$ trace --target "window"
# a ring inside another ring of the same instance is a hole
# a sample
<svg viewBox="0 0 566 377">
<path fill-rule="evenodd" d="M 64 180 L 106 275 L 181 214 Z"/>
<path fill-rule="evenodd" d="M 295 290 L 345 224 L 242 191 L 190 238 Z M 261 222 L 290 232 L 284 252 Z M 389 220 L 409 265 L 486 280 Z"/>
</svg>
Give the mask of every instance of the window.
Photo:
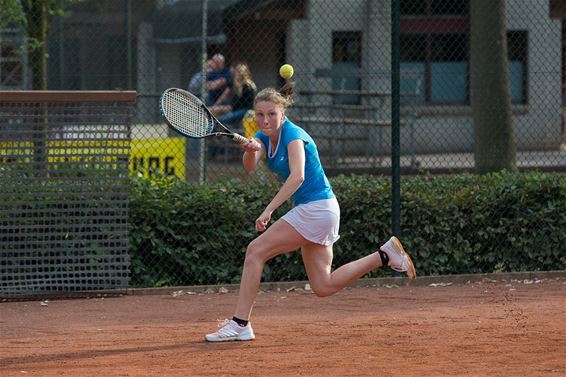
<svg viewBox="0 0 566 377">
<path fill-rule="evenodd" d="M 526 103 L 527 101 L 526 83 L 527 79 L 527 67 L 528 35 L 527 31 L 520 30 L 522 31 L 510 31 L 507 33 L 507 37 L 509 64 L 509 80 L 511 100 L 514 103 Z"/>
<path fill-rule="evenodd" d="M 400 40 L 402 77 L 401 89 L 416 91 L 420 102 L 443 104 L 469 104 L 469 33 L 468 0 L 402 0 L 401 36 Z M 509 75 L 511 98 L 513 103 L 525 103 L 526 101 L 527 32 L 523 31 L 509 31 L 507 35 L 508 39 Z M 411 72 L 411 75 L 404 75 L 403 72 Z"/>
<path fill-rule="evenodd" d="M 353 32 L 333 32 L 333 63 L 350 63 L 356 65 L 358 68 L 361 64 L 361 32 L 357 31 Z"/>
<path fill-rule="evenodd" d="M 431 34 L 429 42 L 431 46 L 430 73 L 430 98 L 431 102 L 444 103 L 463 103 L 467 101 L 468 97 L 467 93 L 468 81 L 467 79 L 468 75 L 467 60 L 469 48 L 467 35 L 462 33 L 452 33 L 450 34 Z"/>
<path fill-rule="evenodd" d="M 420 101 L 436 103 L 465 103 L 468 99 L 468 35 L 464 33 L 436 33 L 424 34 L 404 33 L 401 37 L 401 64 L 403 84 L 409 90 L 418 91 L 418 97 Z M 419 78 L 418 83 L 407 83 L 406 80 L 414 80 L 415 76 Z M 403 73 L 412 71 L 412 76 Z"/>
<path fill-rule="evenodd" d="M 332 33 L 332 56 L 333 70 L 338 70 L 346 73 L 340 77 L 336 77 L 332 79 L 332 86 L 333 90 L 361 90 L 361 79 L 357 73 L 361 66 L 362 54 L 362 33 L 359 31 L 341 31 Z M 359 103 L 359 96 L 343 96 L 341 103 L 354 104 Z M 351 72 L 350 76 L 347 72 Z"/>
</svg>

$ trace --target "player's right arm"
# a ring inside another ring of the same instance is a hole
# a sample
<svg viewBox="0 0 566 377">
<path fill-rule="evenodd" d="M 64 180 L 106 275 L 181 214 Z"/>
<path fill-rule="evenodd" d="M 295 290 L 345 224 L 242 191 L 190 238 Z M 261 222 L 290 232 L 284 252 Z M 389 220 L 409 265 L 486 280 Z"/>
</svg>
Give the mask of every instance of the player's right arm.
<svg viewBox="0 0 566 377">
<path fill-rule="evenodd" d="M 245 152 L 242 158 L 243 166 L 246 171 L 249 172 L 253 171 L 265 153 L 265 147 L 263 143 L 254 138 L 250 138 L 248 143 L 245 143 L 241 145 Z"/>
</svg>

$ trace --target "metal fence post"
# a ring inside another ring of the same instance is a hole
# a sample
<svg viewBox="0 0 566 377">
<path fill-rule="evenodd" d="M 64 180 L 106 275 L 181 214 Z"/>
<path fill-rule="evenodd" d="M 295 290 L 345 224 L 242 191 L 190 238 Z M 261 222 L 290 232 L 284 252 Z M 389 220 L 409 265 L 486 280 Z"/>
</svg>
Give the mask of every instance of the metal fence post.
<svg viewBox="0 0 566 377">
<path fill-rule="evenodd" d="M 201 87 L 201 97 L 206 103 L 207 87 L 207 73 L 206 69 L 207 51 L 207 26 L 208 4 L 208 0 L 202 0 L 202 19 L 201 54 L 201 72 L 202 76 Z M 199 172 L 200 170 L 199 179 L 199 184 L 203 184 L 206 179 L 206 141 L 204 138 L 200 140 L 199 147 Z"/>
<path fill-rule="evenodd" d="M 400 236 L 400 0 L 391 0 L 391 57 L 392 75 L 391 79 L 392 99 L 391 118 L 392 136 L 391 140 L 392 180 L 392 234 Z"/>
</svg>

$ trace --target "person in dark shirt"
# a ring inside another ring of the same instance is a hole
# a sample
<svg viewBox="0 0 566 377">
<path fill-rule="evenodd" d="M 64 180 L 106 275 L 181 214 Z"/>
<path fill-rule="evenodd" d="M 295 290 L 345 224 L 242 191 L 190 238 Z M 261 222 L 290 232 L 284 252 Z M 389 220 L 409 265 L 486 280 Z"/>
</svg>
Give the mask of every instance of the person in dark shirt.
<svg viewBox="0 0 566 377">
<path fill-rule="evenodd" d="M 225 124 L 229 123 L 240 122 L 247 111 L 253 108 L 257 88 L 248 65 L 246 63 L 240 62 L 231 66 L 230 71 L 233 81 L 232 85 L 225 90 L 218 100 L 219 104 L 211 107 L 212 113 L 217 116 L 219 121 Z"/>
<path fill-rule="evenodd" d="M 225 90 L 232 85 L 232 77 L 228 68 L 225 63 L 225 59 L 223 55 L 218 53 L 212 56 L 210 60 L 211 69 L 207 75 L 207 87 L 208 93 L 206 102 L 207 106 L 220 105 L 222 104 L 223 99 L 220 98 Z"/>
</svg>

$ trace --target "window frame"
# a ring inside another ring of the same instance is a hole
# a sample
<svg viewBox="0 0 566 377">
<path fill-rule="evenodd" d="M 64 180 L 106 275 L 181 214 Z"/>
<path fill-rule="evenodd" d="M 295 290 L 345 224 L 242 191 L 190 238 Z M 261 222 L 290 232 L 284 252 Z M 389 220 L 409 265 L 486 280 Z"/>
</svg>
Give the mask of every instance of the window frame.
<svg viewBox="0 0 566 377">
<path fill-rule="evenodd" d="M 470 31 L 469 8 L 469 1 L 466 6 L 466 10 L 464 14 L 432 14 L 433 2 L 438 0 L 423 0 L 419 4 L 424 5 L 425 11 L 423 14 L 401 14 L 400 27 L 401 37 L 408 35 L 424 35 L 424 50 L 422 54 L 424 66 L 423 75 L 423 99 L 421 103 L 432 105 L 449 105 L 453 106 L 470 105 L 470 99 L 469 65 L 470 61 L 469 46 Z M 465 101 L 461 102 L 444 102 L 432 100 L 432 65 L 434 62 L 432 55 L 432 47 L 434 36 L 441 34 L 464 34 L 467 38 L 467 51 L 464 53 L 467 59 L 462 62 L 466 64 L 466 86 Z M 524 68 L 522 78 L 522 96 L 521 100 L 512 102 L 513 105 L 524 104 L 528 104 L 528 65 L 529 43 L 529 35 L 527 30 L 513 30 L 506 30 L 508 41 L 512 38 L 511 35 L 520 33 L 523 34 L 524 45 L 520 54 L 522 57 L 521 62 Z M 508 62 L 510 62 L 514 52 L 508 43 Z"/>
</svg>

